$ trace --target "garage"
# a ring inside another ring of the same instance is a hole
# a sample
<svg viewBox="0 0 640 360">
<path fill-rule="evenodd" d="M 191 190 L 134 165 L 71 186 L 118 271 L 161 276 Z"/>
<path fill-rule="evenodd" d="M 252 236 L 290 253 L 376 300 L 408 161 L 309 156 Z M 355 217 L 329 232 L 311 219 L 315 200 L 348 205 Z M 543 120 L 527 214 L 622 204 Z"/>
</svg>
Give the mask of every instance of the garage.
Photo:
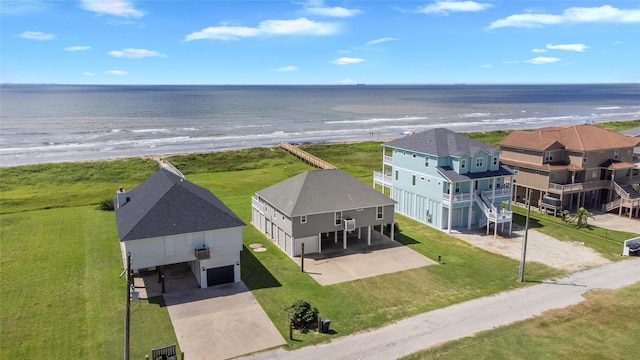
<svg viewBox="0 0 640 360">
<path fill-rule="evenodd" d="M 235 273 L 234 265 L 225 266 L 221 267 L 207 269 L 207 286 L 211 286 L 229 283 L 234 283 L 234 271 Z"/>
</svg>

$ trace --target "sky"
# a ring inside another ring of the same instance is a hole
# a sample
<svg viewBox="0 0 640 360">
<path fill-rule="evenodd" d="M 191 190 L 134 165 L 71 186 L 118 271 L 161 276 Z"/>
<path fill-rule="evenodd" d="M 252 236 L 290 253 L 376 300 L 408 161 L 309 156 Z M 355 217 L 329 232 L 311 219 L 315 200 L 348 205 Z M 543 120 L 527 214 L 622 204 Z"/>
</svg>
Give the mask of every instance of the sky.
<svg viewBox="0 0 640 360">
<path fill-rule="evenodd" d="M 179 84 L 298 85 L 371 84 L 636 83 L 640 82 L 640 1 L 518 0 L 424 0 L 404 1 L 240 0 L 230 1 L 208 0 L 55 0 L 0 0 L 0 83 L 110 84 Z"/>
</svg>

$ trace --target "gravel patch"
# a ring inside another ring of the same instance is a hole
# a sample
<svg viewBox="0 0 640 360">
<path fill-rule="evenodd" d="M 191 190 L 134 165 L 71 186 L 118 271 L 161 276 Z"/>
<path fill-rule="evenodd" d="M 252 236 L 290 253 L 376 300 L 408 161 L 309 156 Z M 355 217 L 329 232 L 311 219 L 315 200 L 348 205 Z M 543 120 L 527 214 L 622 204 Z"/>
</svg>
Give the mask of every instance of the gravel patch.
<svg viewBox="0 0 640 360">
<path fill-rule="evenodd" d="M 532 261 L 541 263 L 551 267 L 571 271 L 576 271 L 602 265 L 610 262 L 582 243 L 577 242 L 571 243 L 561 241 L 532 229 L 528 229 L 526 261 Z M 477 232 L 473 231 L 461 233 L 452 233 L 452 235 L 476 247 L 514 259 L 520 260 L 522 255 L 522 248 L 524 236 L 524 229 L 514 229 L 511 237 L 498 236 L 494 238 L 493 234 L 487 235 L 483 232 Z"/>
</svg>

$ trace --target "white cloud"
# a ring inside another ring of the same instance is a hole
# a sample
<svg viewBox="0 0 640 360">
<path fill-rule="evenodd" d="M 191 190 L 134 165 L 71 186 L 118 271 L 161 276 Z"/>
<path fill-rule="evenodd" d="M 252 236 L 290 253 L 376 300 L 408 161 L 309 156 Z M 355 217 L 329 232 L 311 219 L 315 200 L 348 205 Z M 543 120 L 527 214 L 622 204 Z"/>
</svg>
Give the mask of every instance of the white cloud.
<svg viewBox="0 0 640 360">
<path fill-rule="evenodd" d="M 502 19 L 496 20 L 489 25 L 490 29 L 505 27 L 513 27 L 536 28 L 564 23 L 640 23 L 640 9 L 626 10 L 617 9 L 609 5 L 588 8 L 582 7 L 576 7 L 565 9 L 561 15 L 535 13 L 515 14 Z"/>
<path fill-rule="evenodd" d="M 299 69 L 295 66 L 293 66 L 289 65 L 291 66 L 286 66 L 280 67 L 275 69 L 276 72 L 287 72 L 296 71 Z"/>
<path fill-rule="evenodd" d="M 91 77 L 95 76 L 95 73 L 89 72 L 83 72 L 82 75 L 84 76 Z"/>
<path fill-rule="evenodd" d="M 91 49 L 91 47 L 89 46 L 72 46 L 70 47 L 64 48 L 63 51 L 76 52 L 81 51 L 85 51 Z"/>
<path fill-rule="evenodd" d="M 350 85 L 358 83 L 354 80 L 350 79 L 344 79 L 339 81 L 340 84 Z"/>
<path fill-rule="evenodd" d="M 138 10 L 127 0 L 81 0 L 81 7 L 86 10 L 100 14 L 104 14 L 123 17 L 140 17 L 144 16 L 144 12 Z"/>
<path fill-rule="evenodd" d="M 393 41 L 397 40 L 397 39 L 390 37 L 383 37 L 385 38 L 381 38 L 373 40 L 366 42 L 366 45 L 374 45 L 386 42 Z"/>
<path fill-rule="evenodd" d="M 128 73 L 128 72 L 120 70 L 111 70 L 104 72 L 109 75 L 121 76 L 129 74 Z"/>
<path fill-rule="evenodd" d="M 51 4 L 47 2 L 38 0 L 2 0 L 0 8 L 0 13 L 7 15 L 16 15 L 28 13 L 39 12 L 47 10 L 51 7 Z"/>
<path fill-rule="evenodd" d="M 572 51 L 579 52 L 584 52 L 589 47 L 585 45 L 580 43 L 576 44 L 557 44 L 559 45 L 547 44 L 546 47 L 547 49 L 556 50 Z"/>
<path fill-rule="evenodd" d="M 292 20 L 267 20 L 262 22 L 256 27 L 232 26 L 225 26 L 227 25 L 206 28 L 200 31 L 194 32 L 185 37 L 186 41 L 207 39 L 214 40 L 236 40 L 242 38 L 261 36 L 294 35 L 312 35 L 316 36 L 329 35 L 336 33 L 339 29 L 337 25 L 332 23 L 315 22 L 306 18 L 299 18 Z"/>
<path fill-rule="evenodd" d="M 492 68 L 492 65 L 490 64 L 483 64 L 479 66 L 482 68 Z"/>
<path fill-rule="evenodd" d="M 501 63 L 506 64 L 515 64 L 520 62 L 517 60 L 506 60 Z"/>
<path fill-rule="evenodd" d="M 114 57 L 125 58 L 135 58 L 156 57 L 160 57 L 165 58 L 167 56 L 156 51 L 144 49 L 125 48 L 121 50 L 114 50 L 107 53 L 109 55 Z"/>
<path fill-rule="evenodd" d="M 560 58 L 550 57 L 544 57 L 540 56 L 526 61 L 527 63 L 534 64 L 546 64 L 553 63 L 557 62 L 561 60 Z"/>
<path fill-rule="evenodd" d="M 55 37 L 54 35 L 36 31 L 26 31 L 16 36 L 18 37 L 31 40 L 46 41 L 48 41 L 54 39 Z"/>
<path fill-rule="evenodd" d="M 544 53 L 548 51 L 546 49 L 534 48 L 533 50 L 532 48 L 532 52 L 537 53 Z"/>
<path fill-rule="evenodd" d="M 475 12 L 484 10 L 492 7 L 493 5 L 489 3 L 481 3 L 473 1 L 438 1 L 432 4 L 427 5 L 418 9 L 419 12 L 428 14 L 433 13 L 446 15 L 452 12 Z"/>
<path fill-rule="evenodd" d="M 349 9 L 341 7 L 326 7 L 323 0 L 311 0 L 304 3 L 306 12 L 312 15 L 330 17 L 349 17 L 360 14 L 362 12 L 357 9 Z"/>
<path fill-rule="evenodd" d="M 366 61 L 364 59 L 358 58 L 343 57 L 332 61 L 333 64 L 341 65 L 345 65 L 356 64 Z"/>
</svg>

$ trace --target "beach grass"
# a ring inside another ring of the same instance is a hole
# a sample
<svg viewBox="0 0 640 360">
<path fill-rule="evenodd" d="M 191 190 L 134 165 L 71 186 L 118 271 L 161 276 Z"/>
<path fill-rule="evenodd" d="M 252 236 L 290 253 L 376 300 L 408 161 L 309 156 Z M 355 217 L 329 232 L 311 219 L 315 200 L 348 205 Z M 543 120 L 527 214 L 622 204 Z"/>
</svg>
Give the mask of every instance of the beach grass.
<svg viewBox="0 0 640 360">
<path fill-rule="evenodd" d="M 114 213 L 96 209 L 101 201 L 111 199 L 119 186 L 131 189 L 159 169 L 157 163 L 149 159 L 125 159 L 113 161 L 20 166 L 0 169 L 0 291 L 3 300 L 0 312 L 1 358 L 41 358 L 50 357 L 104 359 L 122 355 L 126 288 L 119 275 L 123 268 Z M 319 285 L 251 224 L 242 231 L 245 245 L 260 241 L 269 251 L 255 254 L 246 247 L 242 253 L 242 278 L 284 337 L 288 339 L 288 329 L 283 308 L 299 298 L 306 298 L 320 309 L 321 316 L 332 320 L 333 334 L 296 333 L 293 348 L 317 343 L 376 327 L 409 316 L 474 298 L 528 285 L 517 283 L 518 265 L 516 261 L 478 249 L 464 242 L 398 215 L 401 231 L 395 239 L 434 260 L 441 254 L 444 264 L 323 287 Z M 211 190 L 249 225 L 251 219 L 250 198 L 256 191 L 312 168 L 297 158 L 277 148 L 261 148 L 204 154 L 175 156 L 167 158 L 192 181 Z M 177 343 L 168 314 L 160 298 L 134 302 L 132 314 L 132 357 L 142 358 L 154 347 Z M 345 170 L 370 185 L 372 171 L 380 168 L 382 152 L 379 141 L 354 144 L 304 145 L 304 149 Z M 562 276 L 566 272 L 531 262 L 528 267 L 528 279 L 540 280 Z M 583 236 L 569 232 L 568 237 Z"/>
<path fill-rule="evenodd" d="M 634 284 L 617 290 L 599 290 L 585 294 L 586 301 L 566 308 L 547 311 L 533 319 L 522 321 L 495 329 L 483 332 L 404 357 L 403 360 L 451 359 L 599 359 L 631 359 L 637 355 L 637 344 L 640 325 L 636 315 L 640 293 L 640 283 Z"/>
</svg>

